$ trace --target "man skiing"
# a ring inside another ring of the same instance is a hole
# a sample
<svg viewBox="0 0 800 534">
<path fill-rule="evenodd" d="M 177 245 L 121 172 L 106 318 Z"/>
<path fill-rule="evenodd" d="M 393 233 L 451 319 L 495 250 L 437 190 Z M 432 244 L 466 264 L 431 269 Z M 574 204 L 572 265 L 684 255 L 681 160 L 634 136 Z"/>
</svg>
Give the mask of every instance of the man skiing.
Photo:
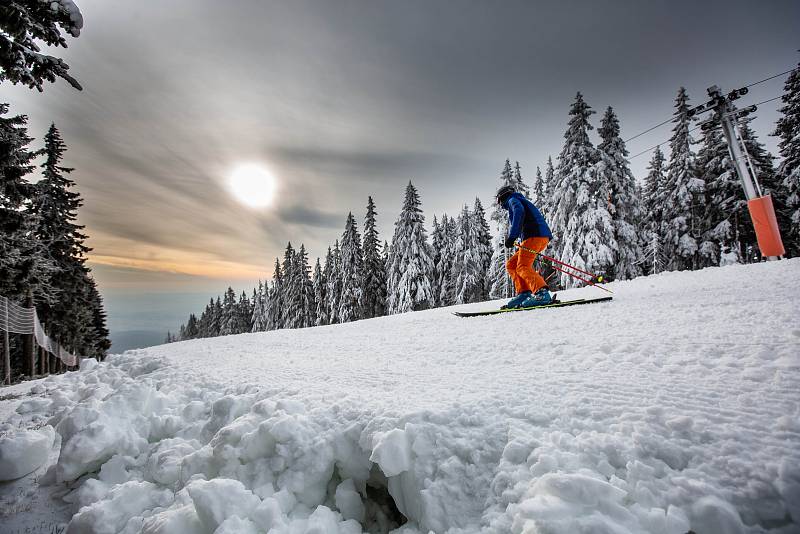
<svg viewBox="0 0 800 534">
<path fill-rule="evenodd" d="M 506 265 L 507 271 L 513 281 L 517 295 L 503 308 L 524 308 L 549 304 L 554 300 L 544 279 L 533 267 L 537 254 L 542 252 L 552 238 L 552 234 L 543 216 L 537 207 L 511 186 L 507 185 L 498 189 L 496 197 L 497 203 L 509 212 L 509 231 L 505 243 L 506 248 L 514 248 L 517 240 L 521 239 L 521 243 Z"/>
</svg>

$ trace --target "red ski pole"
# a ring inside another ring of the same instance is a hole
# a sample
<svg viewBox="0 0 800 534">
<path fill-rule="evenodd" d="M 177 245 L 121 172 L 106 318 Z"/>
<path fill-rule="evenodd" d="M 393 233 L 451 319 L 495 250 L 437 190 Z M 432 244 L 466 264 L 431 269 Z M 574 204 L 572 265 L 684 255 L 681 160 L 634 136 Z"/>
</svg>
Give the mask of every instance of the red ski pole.
<svg viewBox="0 0 800 534">
<path fill-rule="evenodd" d="M 600 285 L 592 280 L 598 278 L 593 274 L 556 259 L 548 256 L 536 251 L 523 246 L 519 243 L 515 243 L 515 246 L 539 256 L 542 261 L 547 261 L 553 269 L 554 269 L 584 282 L 588 284 L 599 288 L 610 293 L 614 292 Z M 588 275 L 593 278 L 591 279 L 584 278 L 557 266 L 556 263 L 584 274 Z"/>
</svg>

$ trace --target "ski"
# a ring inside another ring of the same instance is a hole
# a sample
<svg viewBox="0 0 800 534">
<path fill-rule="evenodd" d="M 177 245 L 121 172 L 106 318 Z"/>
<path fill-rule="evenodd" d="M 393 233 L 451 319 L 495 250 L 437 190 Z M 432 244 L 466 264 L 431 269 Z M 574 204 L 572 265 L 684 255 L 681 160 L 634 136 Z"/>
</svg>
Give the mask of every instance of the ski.
<svg viewBox="0 0 800 534">
<path fill-rule="evenodd" d="M 494 315 L 499 314 L 532 310 L 550 308 L 555 308 L 594 303 L 611 301 L 614 297 L 605 297 L 590 299 L 579 299 L 567 301 L 557 301 L 550 304 L 524 308 L 506 309 L 502 309 L 479 312 L 453 312 L 453 314 L 459 317 L 470 317 Z"/>
</svg>

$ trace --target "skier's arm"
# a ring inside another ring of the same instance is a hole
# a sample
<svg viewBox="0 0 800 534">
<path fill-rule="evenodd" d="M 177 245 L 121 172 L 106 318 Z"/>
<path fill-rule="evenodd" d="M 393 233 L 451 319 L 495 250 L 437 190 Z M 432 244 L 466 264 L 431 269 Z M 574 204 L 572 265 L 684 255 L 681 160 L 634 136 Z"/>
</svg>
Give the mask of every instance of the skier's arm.
<svg viewBox="0 0 800 534">
<path fill-rule="evenodd" d="M 524 207 L 518 198 L 512 198 L 507 202 L 509 203 L 510 221 L 508 240 L 516 240 L 521 234 L 521 230 L 524 213 Z"/>
</svg>

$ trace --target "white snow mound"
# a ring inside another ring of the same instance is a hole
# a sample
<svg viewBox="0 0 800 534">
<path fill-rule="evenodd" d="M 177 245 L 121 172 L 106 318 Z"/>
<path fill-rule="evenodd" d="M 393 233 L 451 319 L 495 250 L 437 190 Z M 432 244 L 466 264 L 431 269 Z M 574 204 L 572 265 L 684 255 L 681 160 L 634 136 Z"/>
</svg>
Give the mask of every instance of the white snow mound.
<svg viewBox="0 0 800 534">
<path fill-rule="evenodd" d="M 46 426 L 42 429 L 32 431 L 20 430 L 5 436 L 0 436 L 0 481 L 5 481 L 17 479 L 31 473 L 44 464 L 47 460 L 54 442 L 55 432 L 52 426 Z"/>
<path fill-rule="evenodd" d="M 64 498 L 75 506 L 68 533 L 195 533 L 330 534 L 611 533 L 710 534 L 759 533 L 786 534 L 800 532 L 800 291 L 800 259 L 779 262 L 664 274 L 611 285 L 616 294 L 610 303 L 461 320 L 444 308 L 327 327 L 195 340 L 130 352 L 42 382 L 7 423 L 17 429 L 32 421 L 50 424 L 42 431 L 6 436 L 0 444 L 3 474 L 39 442 L 44 452 L 58 432 L 62 445 L 54 475 L 70 491 Z M 600 296 L 591 289 L 565 291 L 560 298 Z M 46 453 L 31 453 L 27 473 L 41 463 Z M 493 308 L 495 302 L 461 306 L 461 310 Z"/>
</svg>

